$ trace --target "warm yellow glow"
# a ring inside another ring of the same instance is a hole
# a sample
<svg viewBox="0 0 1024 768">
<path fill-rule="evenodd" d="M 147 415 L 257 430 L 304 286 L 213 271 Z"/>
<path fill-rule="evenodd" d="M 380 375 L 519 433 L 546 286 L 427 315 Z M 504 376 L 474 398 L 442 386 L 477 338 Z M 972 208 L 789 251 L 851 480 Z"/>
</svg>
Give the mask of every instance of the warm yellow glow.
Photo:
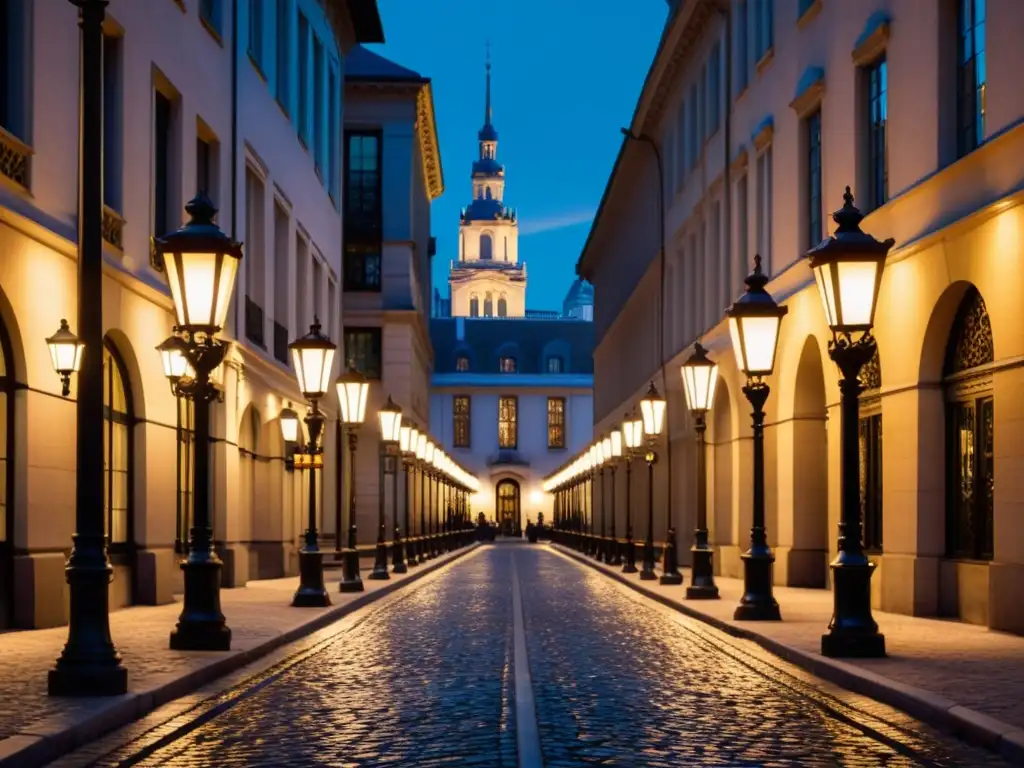
<svg viewBox="0 0 1024 768">
<path fill-rule="evenodd" d="M 633 419 L 627 418 L 623 423 L 622 428 L 625 444 L 628 449 L 633 449 L 637 448 L 641 445 L 643 434 L 643 422 L 639 419 Z"/>
<path fill-rule="evenodd" d="M 877 295 L 879 273 L 882 267 L 881 260 L 866 260 L 858 258 L 820 263 L 813 269 L 828 324 L 834 330 L 866 329 L 872 326 Z"/>
<path fill-rule="evenodd" d="M 401 423 L 401 408 L 396 405 L 389 396 L 386 404 L 378 411 L 378 416 L 381 440 L 385 442 L 396 443 L 400 441 Z"/>
<path fill-rule="evenodd" d="M 774 368 L 781 318 L 777 316 L 758 316 L 736 317 L 729 317 L 730 329 L 734 351 L 737 358 L 737 366 L 748 376 L 766 376 L 771 374 Z"/>
<path fill-rule="evenodd" d="M 692 411 L 699 412 L 710 410 L 713 405 L 718 376 L 718 365 L 688 365 L 684 364 L 681 368 L 684 390 L 688 408 Z"/>
<path fill-rule="evenodd" d="M 543 498 L 543 494 L 539 491 L 535 489 L 531 492 L 530 496 L 530 500 L 531 504 L 535 505 L 539 505 Z"/>
<path fill-rule="evenodd" d="M 654 436 L 660 435 L 664 424 L 664 416 L 666 408 L 666 401 L 658 397 L 645 397 L 640 404 L 644 431 L 647 435 Z"/>
<path fill-rule="evenodd" d="M 427 440 L 425 452 L 423 457 L 425 461 L 429 464 L 433 465 L 436 447 L 431 440 Z"/>
<path fill-rule="evenodd" d="M 285 442 L 297 442 L 298 436 L 299 421 L 296 412 L 289 408 L 286 408 L 281 411 L 279 417 L 282 433 L 282 437 Z"/>
<path fill-rule="evenodd" d="M 338 379 L 336 385 L 343 423 L 350 425 L 362 424 L 365 418 L 369 387 L 369 382 L 358 373 L 351 371 Z"/>
<path fill-rule="evenodd" d="M 611 458 L 617 458 L 622 456 L 623 446 L 622 432 L 618 429 L 613 429 L 610 433 L 608 440 L 609 444 L 610 454 Z"/>
<path fill-rule="evenodd" d="M 415 449 L 415 455 L 417 460 L 424 460 L 426 455 L 427 435 L 424 433 L 418 433 Z"/>
<path fill-rule="evenodd" d="M 163 255 L 165 270 L 175 306 L 179 326 L 187 328 L 208 328 L 219 329 L 223 327 L 235 282 L 239 259 L 230 254 L 205 252 L 199 253 L 164 251 Z"/>
<path fill-rule="evenodd" d="M 52 336 L 46 339 L 53 367 L 58 374 L 65 375 L 79 371 L 85 345 L 71 332 L 66 320 L 62 319 L 58 331 Z"/>
<path fill-rule="evenodd" d="M 409 453 L 415 450 L 415 446 L 417 441 L 418 431 L 414 426 L 403 424 L 400 431 L 400 450 L 404 453 Z"/>
</svg>

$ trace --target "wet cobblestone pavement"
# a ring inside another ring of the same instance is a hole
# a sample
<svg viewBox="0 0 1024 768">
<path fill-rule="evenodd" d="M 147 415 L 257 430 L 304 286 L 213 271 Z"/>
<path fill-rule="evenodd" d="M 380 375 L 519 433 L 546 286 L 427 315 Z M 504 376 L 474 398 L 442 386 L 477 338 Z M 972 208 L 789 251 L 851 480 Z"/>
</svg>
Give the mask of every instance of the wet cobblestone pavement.
<svg viewBox="0 0 1024 768">
<path fill-rule="evenodd" d="M 735 639 L 637 596 L 599 573 L 543 548 L 500 545 L 480 551 L 353 620 L 352 624 L 287 653 L 262 673 L 246 672 L 216 688 L 169 706 L 55 763 L 60 768 L 92 766 L 168 766 L 179 768 L 310 766 L 454 766 L 514 768 L 517 764 L 513 650 L 513 582 L 518 572 L 541 751 L 547 768 L 570 766 L 1005 766 L 999 758 L 942 735 L 894 709 L 820 681 L 746 641 Z"/>
</svg>

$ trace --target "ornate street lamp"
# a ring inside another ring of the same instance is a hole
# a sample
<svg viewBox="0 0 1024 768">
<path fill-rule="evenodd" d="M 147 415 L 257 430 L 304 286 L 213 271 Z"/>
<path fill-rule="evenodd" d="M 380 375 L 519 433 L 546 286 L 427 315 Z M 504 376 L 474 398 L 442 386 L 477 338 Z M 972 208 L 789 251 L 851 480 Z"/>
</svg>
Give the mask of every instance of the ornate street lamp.
<svg viewBox="0 0 1024 768">
<path fill-rule="evenodd" d="M 712 558 L 714 553 L 709 545 L 707 523 L 706 450 L 705 436 L 706 428 L 706 415 L 713 405 L 718 375 L 718 366 L 708 358 L 705 349 L 698 340 L 694 346 L 694 351 L 681 367 L 681 373 L 687 405 L 694 419 L 696 438 L 697 476 L 697 521 L 694 536 L 694 544 L 691 550 L 693 562 L 691 584 L 686 591 L 687 599 L 715 599 L 719 597 L 718 589 L 714 582 Z"/>
<path fill-rule="evenodd" d="M 622 426 L 623 439 L 625 444 L 624 462 L 626 467 L 626 535 L 624 557 L 622 572 L 627 573 L 636 573 L 635 554 L 635 547 L 632 524 L 631 484 L 632 462 L 642 443 L 643 437 L 643 420 L 636 418 L 635 409 L 633 415 L 625 414 Z"/>
<path fill-rule="evenodd" d="M 840 481 L 841 514 L 837 558 L 832 562 L 834 611 L 827 633 L 821 639 L 822 655 L 836 657 L 885 657 L 885 642 L 872 615 L 870 582 L 874 567 L 863 551 L 859 482 L 858 404 L 861 391 L 860 371 L 876 352 L 876 342 L 871 332 L 885 260 L 894 243 L 893 239 L 879 241 L 861 230 L 862 213 L 855 207 L 850 188 L 846 187 L 843 207 L 832 215 L 838 230 L 806 254 L 816 279 L 827 320 L 833 336 L 828 353 L 841 372 L 840 391 L 841 468 Z"/>
<path fill-rule="evenodd" d="M 220 608 L 220 578 L 221 562 L 213 550 L 210 493 L 211 479 L 209 453 L 210 431 L 210 403 L 219 397 L 210 374 L 224 359 L 228 347 L 216 335 L 224 325 L 242 254 L 241 244 L 231 240 L 213 221 L 217 211 L 205 193 L 201 192 L 185 206 L 191 219 L 180 229 L 155 241 L 156 253 L 161 257 L 175 307 L 178 327 L 185 345 L 182 351 L 193 374 L 186 393 L 195 406 L 195 452 L 193 476 L 193 521 L 187 559 L 182 563 L 185 581 L 185 600 L 178 623 L 170 638 L 171 648 L 177 650 L 228 650 L 231 636 Z"/>
<path fill-rule="evenodd" d="M 623 455 L 623 446 L 622 431 L 614 428 L 605 439 L 604 446 L 611 477 L 610 510 L 610 536 L 607 560 L 608 564 L 619 567 L 622 563 L 621 551 L 616 533 L 616 521 L 615 502 L 616 498 L 615 485 L 615 477 L 617 466 Z"/>
<path fill-rule="evenodd" d="M 78 374 L 76 408 L 76 461 L 75 532 L 65 574 L 69 589 L 69 620 L 67 642 L 48 676 L 48 695 L 101 696 L 125 694 L 127 687 L 127 672 L 110 636 L 108 588 L 113 573 L 107 555 L 104 528 L 104 478 L 102 445 L 104 436 L 103 345 L 103 249 L 102 226 L 103 188 L 103 29 L 105 0 L 78 0 L 81 49 L 81 123 L 77 305 L 80 342 L 91 349 Z"/>
<path fill-rule="evenodd" d="M 386 403 L 378 412 L 380 432 L 379 475 L 378 494 L 378 533 L 374 566 L 368 577 L 373 580 L 389 580 L 386 538 L 386 482 L 388 475 L 396 477 L 395 490 L 397 490 L 397 466 L 391 466 L 398 450 L 401 430 L 401 409 L 389 395 Z M 397 499 L 393 499 L 394 512 L 397 513 Z M 393 516 L 397 527 L 397 514 Z"/>
<path fill-rule="evenodd" d="M 187 356 L 188 345 L 176 331 L 156 347 L 161 356 L 161 361 L 164 374 L 168 380 L 173 394 L 177 397 L 183 395 L 178 385 L 183 379 L 190 379 L 192 373 L 189 367 Z"/>
<path fill-rule="evenodd" d="M 364 588 L 359 569 L 359 555 L 357 545 L 357 532 L 355 499 L 356 455 L 358 440 L 358 431 L 365 418 L 369 387 L 369 383 L 365 376 L 352 368 L 337 379 L 336 386 L 343 423 L 348 433 L 348 445 L 350 456 L 349 493 L 348 517 L 349 521 L 347 546 L 343 552 L 343 575 L 339 591 L 346 593 L 363 591 Z"/>
<path fill-rule="evenodd" d="M 654 467 L 657 461 L 656 444 L 664 426 L 664 420 L 666 401 L 658 392 L 652 380 L 648 392 L 640 402 L 644 433 L 646 437 L 647 447 L 645 458 L 648 468 L 648 524 L 643 553 L 643 564 L 640 576 L 641 580 L 652 580 L 656 578 L 654 570 L 653 517 L 653 501 Z M 675 532 L 669 519 L 668 536 L 665 545 L 665 558 L 661 583 L 670 584 L 680 584 L 682 580 L 675 563 L 674 536 Z"/>
<path fill-rule="evenodd" d="M 426 485 L 427 472 L 426 449 L 428 438 L 425 433 L 420 432 L 417 438 L 415 458 L 419 468 L 420 480 L 419 509 L 420 515 L 419 534 L 417 546 L 418 550 L 418 564 L 422 564 L 429 558 L 427 538 L 426 515 L 427 502 Z"/>
<path fill-rule="evenodd" d="M 290 401 L 279 413 L 278 417 L 280 424 L 284 446 L 285 460 L 285 469 L 290 472 L 295 470 L 295 461 L 294 457 L 299 437 L 299 416 L 290 406 Z"/>
<path fill-rule="evenodd" d="M 768 544 L 765 526 L 764 476 L 764 409 L 770 390 L 763 378 L 770 375 L 774 369 L 781 322 L 788 311 L 787 307 L 777 305 L 765 288 L 769 279 L 762 271 L 760 255 L 755 255 L 753 272 L 746 278 L 747 291 L 727 310 L 732 345 L 738 369 L 748 378 L 742 391 L 753 407 L 753 512 L 750 549 L 742 555 L 744 566 L 744 594 L 734 614 L 735 620 L 781 620 L 780 611 L 772 591 L 772 571 L 774 555 Z"/>
<path fill-rule="evenodd" d="M 324 425 L 324 418 L 317 403 L 328 391 L 336 346 L 329 338 L 322 334 L 319 320 L 315 317 L 308 334 L 289 344 L 299 387 L 310 406 L 304 419 L 307 429 L 307 442 L 304 452 L 297 454 L 299 466 L 308 473 L 308 513 L 304 544 L 299 553 L 300 567 L 300 582 L 291 604 L 296 607 L 323 607 L 331 604 L 324 582 L 321 551 L 318 545 L 317 519 L 318 501 L 316 476 L 323 469 L 323 458 L 320 440 Z M 295 433 L 292 437 L 297 437 L 297 421 L 294 421 Z M 288 423 L 282 418 L 282 432 Z"/>
<path fill-rule="evenodd" d="M 610 564 L 613 560 L 612 551 L 614 547 L 614 522 L 612 526 L 612 539 L 606 537 L 605 525 L 607 504 L 606 503 L 606 492 L 604 480 L 605 464 L 613 473 L 614 469 L 614 460 L 612 456 L 611 436 L 607 435 L 600 440 L 602 458 L 601 475 L 601 524 L 600 533 L 602 550 L 599 558 Z M 614 504 L 611 509 L 614 513 Z"/>
<path fill-rule="evenodd" d="M 84 343 L 71 331 L 66 319 L 61 319 L 59 329 L 51 336 L 45 340 L 48 346 L 53 368 L 60 378 L 62 383 L 62 395 L 67 398 L 70 393 L 70 378 L 72 373 L 77 373 L 81 366 Z"/>
<path fill-rule="evenodd" d="M 603 482 L 603 453 L 601 440 L 599 438 L 589 449 L 590 470 L 589 477 L 590 518 L 589 525 L 588 553 L 600 561 L 602 557 L 602 543 L 596 535 L 595 526 L 596 509 L 595 509 L 597 481 Z"/>
<path fill-rule="evenodd" d="M 436 541 L 434 535 L 433 520 L 435 495 L 434 491 L 435 485 L 435 461 L 436 447 L 432 440 L 427 439 L 425 444 L 424 461 L 424 468 L 426 477 L 427 489 L 426 501 L 427 500 L 426 510 L 427 526 L 425 530 L 424 546 L 426 547 L 426 558 L 431 559 L 437 556 Z"/>
<path fill-rule="evenodd" d="M 413 488 L 410 484 L 410 469 L 415 459 L 415 452 L 419 434 L 417 427 L 407 420 L 403 420 L 400 432 L 400 449 L 404 474 L 404 504 L 405 552 L 397 548 L 396 555 L 402 551 L 403 558 L 393 562 L 393 571 L 400 573 L 407 572 L 406 560 L 411 565 L 416 565 L 416 543 L 412 533 L 410 514 Z"/>
<path fill-rule="evenodd" d="M 435 485 L 434 494 L 434 502 L 432 506 L 432 516 L 431 527 L 432 531 L 431 552 L 433 557 L 439 557 L 443 552 L 440 528 L 440 518 L 443 501 L 442 492 L 443 474 L 441 470 L 444 458 L 443 450 L 436 446 L 432 458 L 433 476 Z"/>
</svg>

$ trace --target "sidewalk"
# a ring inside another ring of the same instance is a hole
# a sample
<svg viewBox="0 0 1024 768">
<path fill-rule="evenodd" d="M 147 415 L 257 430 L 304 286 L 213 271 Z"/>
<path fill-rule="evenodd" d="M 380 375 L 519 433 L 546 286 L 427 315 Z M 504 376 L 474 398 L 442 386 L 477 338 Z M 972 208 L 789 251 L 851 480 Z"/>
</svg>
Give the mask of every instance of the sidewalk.
<svg viewBox="0 0 1024 768">
<path fill-rule="evenodd" d="M 110 613 L 111 634 L 129 672 L 129 692 L 124 696 L 74 699 L 49 697 L 46 692 L 47 673 L 60 653 L 67 638 L 67 627 L 0 633 L 0 655 L 5 669 L 0 681 L 0 765 L 41 765 L 108 731 L 127 724 L 167 702 L 184 695 L 267 654 L 285 644 L 309 634 L 472 551 L 475 544 L 410 569 L 406 575 L 391 574 L 389 581 L 369 581 L 366 568 L 362 573 L 365 589 L 364 593 L 340 594 L 337 584 L 341 571 L 326 571 L 325 576 L 333 605 L 326 608 L 291 608 L 290 601 L 299 581 L 296 577 L 250 582 L 246 587 L 221 590 L 222 608 L 233 634 L 230 652 L 180 652 L 168 650 L 168 638 L 180 612 L 180 602 L 159 606 L 135 606 Z"/>
<path fill-rule="evenodd" d="M 820 639 L 832 616 L 832 592 L 824 590 L 778 587 L 773 588 L 781 609 L 782 622 L 737 622 L 731 618 L 744 589 L 741 579 L 716 578 L 721 600 L 685 600 L 685 585 L 690 583 L 689 568 L 683 568 L 684 586 L 662 586 L 656 581 L 640 582 L 638 574 L 629 575 L 559 545 L 551 545 L 554 549 L 603 572 L 646 595 L 735 636 L 751 639 L 780 657 L 824 679 L 903 710 L 914 717 L 988 747 L 1014 763 L 1024 765 L 1024 637 L 949 620 L 914 617 L 877 611 L 873 614 L 886 640 L 887 658 L 838 660 L 820 656 Z"/>
</svg>

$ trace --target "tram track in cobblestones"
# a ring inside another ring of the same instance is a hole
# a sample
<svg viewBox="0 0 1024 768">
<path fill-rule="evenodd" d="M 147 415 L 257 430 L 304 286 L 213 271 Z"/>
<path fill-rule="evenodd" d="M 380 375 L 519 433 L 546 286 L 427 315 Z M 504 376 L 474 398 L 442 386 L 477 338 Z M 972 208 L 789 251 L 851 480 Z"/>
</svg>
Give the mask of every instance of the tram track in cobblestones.
<svg viewBox="0 0 1024 768">
<path fill-rule="evenodd" d="M 205 768 L 336 765 L 564 767 L 588 765 L 651 766 L 979 766 L 1006 765 L 1000 758 L 944 735 L 896 709 L 825 682 L 775 657 L 751 641 L 733 637 L 679 613 L 547 548 L 500 545 L 483 549 L 377 604 L 373 604 L 292 648 L 260 670 L 247 672 L 100 740 L 55 763 L 58 768 L 150 766 Z"/>
</svg>

